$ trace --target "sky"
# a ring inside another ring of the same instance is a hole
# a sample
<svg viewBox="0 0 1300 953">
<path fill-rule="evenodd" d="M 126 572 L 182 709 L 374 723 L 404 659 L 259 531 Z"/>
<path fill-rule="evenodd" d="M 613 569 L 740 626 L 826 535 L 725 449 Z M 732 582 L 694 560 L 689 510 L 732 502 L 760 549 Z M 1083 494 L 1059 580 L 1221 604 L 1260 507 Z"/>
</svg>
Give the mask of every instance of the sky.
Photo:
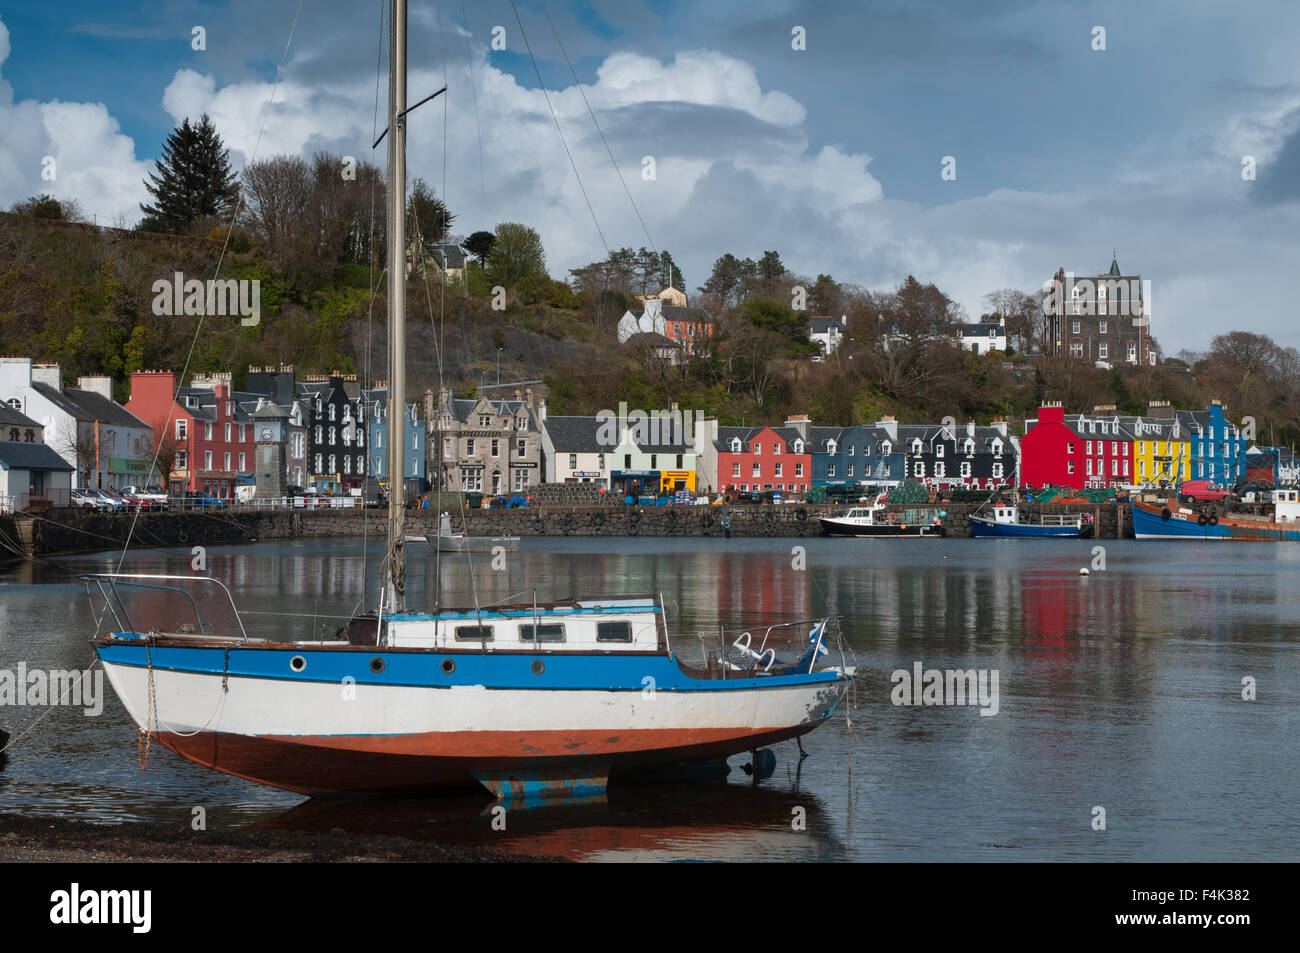
<svg viewBox="0 0 1300 953">
<path fill-rule="evenodd" d="M 1006 286 L 1034 292 L 1060 268 L 1082 275 L 1105 272 L 1115 254 L 1123 272 L 1149 279 L 1153 332 L 1167 354 L 1207 348 L 1215 335 L 1244 328 L 1300 348 L 1300 327 L 1286 283 L 1300 255 L 1300 5 L 1289 0 L 1228 4 L 1203 0 L 981 0 L 707 0 L 477 0 L 411 2 L 409 100 L 448 85 L 449 92 L 409 117 L 409 174 L 426 180 L 457 215 L 452 231 L 461 235 L 516 220 L 540 231 L 554 278 L 623 246 L 670 250 L 693 295 L 721 254 L 756 258 L 775 248 L 791 272 L 884 290 L 911 274 L 944 290 L 976 319 L 985 293 Z M 386 48 L 379 0 L 266 0 L 29 4 L 0 0 L 0 207 L 42 192 L 75 199 L 100 222 L 134 224 L 162 141 L 184 119 L 210 114 L 239 169 L 250 159 L 325 150 L 385 164 L 385 149 L 370 150 L 386 102 Z"/>
</svg>

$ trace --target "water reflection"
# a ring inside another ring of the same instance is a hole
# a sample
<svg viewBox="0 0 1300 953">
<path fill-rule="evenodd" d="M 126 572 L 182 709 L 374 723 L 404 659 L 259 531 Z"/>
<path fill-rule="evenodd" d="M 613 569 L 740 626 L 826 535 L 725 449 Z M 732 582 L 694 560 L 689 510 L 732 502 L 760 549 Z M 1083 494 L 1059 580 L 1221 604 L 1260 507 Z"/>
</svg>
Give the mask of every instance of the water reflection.
<svg viewBox="0 0 1300 953">
<path fill-rule="evenodd" d="M 0 810 L 66 814 L 103 821 L 143 818 L 184 825 L 193 804 L 207 805 L 212 823 L 244 825 L 291 813 L 275 823 L 349 825 L 382 821 L 390 831 L 527 852 L 567 850 L 566 856 L 739 857 L 934 859 L 1279 859 L 1296 855 L 1300 837 L 1287 806 L 1300 778 L 1291 751 L 1300 704 L 1299 544 L 1235 548 L 1107 540 L 1106 569 L 1082 578 L 1096 541 L 562 539 L 526 539 L 497 571 L 489 555 L 441 557 L 410 547 L 408 605 L 444 605 L 634 593 L 663 595 L 676 651 L 688 657 L 701 650 L 695 633 L 838 613 L 862 673 L 845 713 L 806 738 L 806 761 L 793 742 L 777 746 L 778 774 L 755 790 L 744 784 L 612 792 L 607 804 L 512 817 L 506 838 L 482 824 L 482 804 L 298 805 L 302 798 L 204 770 L 155 747 L 142 773 L 134 727 L 110 691 L 102 718 L 85 718 L 79 708 L 56 708 L 0 772 Z M 208 571 L 232 587 L 250 633 L 285 638 L 316 638 L 376 599 L 382 539 L 279 542 L 207 549 Z M 95 617 L 76 574 L 116 569 L 116 553 L 21 564 L 0 571 L 0 669 L 26 665 L 85 669 Z M 997 669 L 1002 703 L 997 717 L 981 717 L 976 708 L 894 706 L 889 673 L 919 661 L 927 668 Z M 188 575 L 192 554 L 184 549 L 133 552 L 124 570 Z M 0 708 L 0 725 L 17 733 L 40 713 L 30 708 Z M 1104 837 L 1090 830 L 1091 809 L 1101 803 L 1114 820 Z M 791 808 L 807 808 L 808 832 L 791 830 Z M 1241 700 L 1244 676 L 1258 680 L 1257 700 Z M 795 545 L 805 547 L 807 570 L 796 569 Z"/>
</svg>

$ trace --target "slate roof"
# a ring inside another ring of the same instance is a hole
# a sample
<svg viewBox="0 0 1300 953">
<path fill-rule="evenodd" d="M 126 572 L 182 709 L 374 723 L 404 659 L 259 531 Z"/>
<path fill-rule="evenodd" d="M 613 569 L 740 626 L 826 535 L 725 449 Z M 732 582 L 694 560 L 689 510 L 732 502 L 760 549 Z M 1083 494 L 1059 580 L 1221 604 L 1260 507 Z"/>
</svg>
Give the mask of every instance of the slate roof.
<svg viewBox="0 0 1300 953">
<path fill-rule="evenodd" d="M 467 256 L 465 251 L 460 245 L 445 243 L 425 243 L 425 251 L 439 266 L 445 270 L 449 268 L 456 269 L 464 268 Z"/>
<path fill-rule="evenodd" d="M 703 309 L 692 306 L 682 306 L 663 304 L 658 311 L 666 321 L 692 323 L 714 323 L 712 318 Z M 634 317 L 639 318 L 645 313 L 644 309 L 630 311 Z"/>
<path fill-rule="evenodd" d="M 718 438 L 713 441 L 715 449 L 725 452 L 730 452 L 731 441 L 738 437 L 742 443 L 742 452 L 748 452 L 753 439 L 763 431 L 769 429 L 785 441 L 785 452 L 794 453 L 793 445 L 796 440 L 803 440 L 802 435 L 793 427 L 777 427 L 760 426 L 756 427 L 718 427 Z M 804 442 L 804 453 L 812 452 L 813 447 L 811 439 Z"/>
<path fill-rule="evenodd" d="M 978 323 L 972 324 L 959 325 L 958 328 L 962 337 L 978 337 L 1001 336 L 1005 334 L 1005 329 L 1002 325 L 994 323 Z"/>
<path fill-rule="evenodd" d="M 61 410 L 78 420 L 89 421 L 94 419 L 87 412 L 71 399 L 57 389 L 50 385 L 40 382 L 33 382 L 31 387 Z"/>
<path fill-rule="evenodd" d="M 94 391 L 72 388 L 66 388 L 65 395 L 86 413 L 92 419 L 109 425 L 153 430 L 150 425 L 136 417 L 119 404 Z"/>
<path fill-rule="evenodd" d="M 0 402 L 0 424 L 8 426 L 37 427 L 42 427 L 41 423 L 27 416 L 6 403 Z"/>
<path fill-rule="evenodd" d="M 448 402 L 453 418 L 462 423 L 468 423 L 470 415 L 479 404 L 480 399 L 452 398 Z M 496 399 L 487 401 L 492 408 L 492 412 L 502 416 L 508 416 L 517 417 L 521 408 L 527 408 L 527 401 Z M 534 415 L 529 411 L 529 429 L 533 428 Z"/>
<path fill-rule="evenodd" d="M 74 467 L 66 462 L 48 445 L 41 443 L 22 443 L 0 442 L 0 468 L 7 470 L 15 469 L 73 471 Z"/>
<path fill-rule="evenodd" d="M 839 319 L 824 316 L 822 317 L 811 317 L 809 320 L 812 334 L 827 334 L 832 327 L 837 331 L 841 333 L 845 332 L 845 327 Z"/>
<path fill-rule="evenodd" d="M 591 453 L 612 452 L 615 448 L 598 443 L 597 438 L 601 424 L 595 416 L 548 416 L 543 424 L 556 453 Z"/>
</svg>

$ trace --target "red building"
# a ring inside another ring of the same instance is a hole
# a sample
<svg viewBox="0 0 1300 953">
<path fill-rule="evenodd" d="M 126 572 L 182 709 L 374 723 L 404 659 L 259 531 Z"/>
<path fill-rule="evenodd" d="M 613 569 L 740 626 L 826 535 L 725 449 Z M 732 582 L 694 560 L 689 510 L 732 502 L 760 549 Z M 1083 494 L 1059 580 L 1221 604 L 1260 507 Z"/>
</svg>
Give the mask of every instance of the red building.
<svg viewBox="0 0 1300 953">
<path fill-rule="evenodd" d="M 132 373 L 130 401 L 126 404 L 127 410 L 153 427 L 156 448 L 175 449 L 169 491 L 175 493 L 190 491 L 202 492 L 226 500 L 233 500 L 237 474 L 252 471 L 255 448 L 252 422 L 233 396 L 228 375 L 215 375 L 210 387 L 177 387 L 175 374 L 169 370 Z"/>
<path fill-rule="evenodd" d="M 1084 489 L 1117 487 L 1133 483 L 1133 436 L 1115 417 L 1072 415 L 1067 419 L 1060 402 L 1047 402 L 1040 409 L 1039 418 L 1026 421 L 1027 432 L 1021 441 L 1021 485 L 1039 487 L 1048 484 Z"/>
<path fill-rule="evenodd" d="M 777 491 L 802 493 L 811 487 L 811 452 L 804 439 L 795 427 L 767 428 L 720 427 L 713 443 L 717 458 L 718 490 L 724 492 L 730 489 L 745 492 Z"/>
</svg>

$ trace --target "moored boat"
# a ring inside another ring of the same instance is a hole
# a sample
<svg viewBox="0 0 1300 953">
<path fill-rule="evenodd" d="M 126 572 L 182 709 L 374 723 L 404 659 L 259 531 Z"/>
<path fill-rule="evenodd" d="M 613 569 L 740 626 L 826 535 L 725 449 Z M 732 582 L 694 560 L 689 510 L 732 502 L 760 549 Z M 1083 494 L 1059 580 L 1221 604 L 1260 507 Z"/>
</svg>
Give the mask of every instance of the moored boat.
<svg viewBox="0 0 1300 953">
<path fill-rule="evenodd" d="M 1300 541 L 1300 491 L 1293 489 L 1280 489 L 1273 492 L 1273 512 L 1269 514 L 1255 514 L 1222 510 L 1216 506 L 1193 507 L 1133 501 L 1132 506 L 1133 527 L 1137 539 L 1190 539 L 1238 541 Z"/>
<path fill-rule="evenodd" d="M 977 538 L 1087 538 L 1093 534 L 1092 519 L 1086 514 L 1043 514 L 1037 524 L 1022 520 L 1017 505 L 997 505 L 993 507 L 994 514 L 992 518 L 974 515 L 970 517 L 972 535 Z"/>
<path fill-rule="evenodd" d="M 850 508 L 847 512 L 836 516 L 819 518 L 824 533 L 831 536 L 850 537 L 904 537 L 939 538 L 945 536 L 945 529 L 938 515 L 933 515 L 924 510 L 920 515 L 895 512 L 879 501 L 871 505 Z"/>
</svg>

